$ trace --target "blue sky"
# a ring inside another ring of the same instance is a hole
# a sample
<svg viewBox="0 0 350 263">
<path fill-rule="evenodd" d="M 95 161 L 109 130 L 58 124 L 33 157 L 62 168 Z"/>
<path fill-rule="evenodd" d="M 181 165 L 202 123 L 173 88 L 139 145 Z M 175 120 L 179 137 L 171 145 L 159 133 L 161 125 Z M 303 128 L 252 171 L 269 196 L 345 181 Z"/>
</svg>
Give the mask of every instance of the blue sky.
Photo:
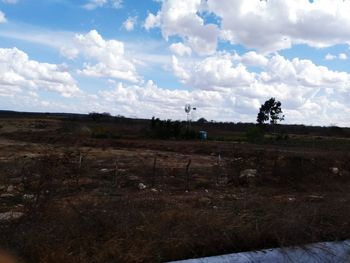
<svg viewBox="0 0 350 263">
<path fill-rule="evenodd" d="M 254 122 L 258 108 L 269 96 L 281 100 L 286 116 L 286 123 L 295 123 L 349 126 L 350 57 L 350 5 L 350 1 L 334 0 L 278 0 L 261 1 L 257 0 L 144 0 L 0 0 L 0 109 L 32 111 L 77 112 L 105 111 L 128 116 L 185 119 L 183 107 L 188 102 L 198 108 L 195 118 L 203 117 L 223 121 L 241 121 Z"/>
</svg>

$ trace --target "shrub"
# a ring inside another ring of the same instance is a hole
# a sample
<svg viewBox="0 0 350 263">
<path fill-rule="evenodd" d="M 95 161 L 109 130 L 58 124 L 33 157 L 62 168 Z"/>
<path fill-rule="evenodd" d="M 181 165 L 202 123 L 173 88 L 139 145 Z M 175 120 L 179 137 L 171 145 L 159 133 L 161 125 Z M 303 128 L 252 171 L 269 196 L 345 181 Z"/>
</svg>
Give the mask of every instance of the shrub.
<svg viewBox="0 0 350 263">
<path fill-rule="evenodd" d="M 88 114 L 88 117 L 92 120 L 96 122 L 101 122 L 106 121 L 106 122 L 114 120 L 113 119 L 113 118 L 110 113 L 104 112 L 105 113 L 100 113 L 92 112 Z"/>
<path fill-rule="evenodd" d="M 199 137 L 199 133 L 194 130 L 195 129 L 189 128 L 187 127 L 184 131 L 182 135 L 182 138 L 185 139 L 198 139 Z"/>
<path fill-rule="evenodd" d="M 261 142 L 264 138 L 264 132 L 261 127 L 256 126 L 255 126 L 248 128 L 246 131 L 246 137 L 249 142 L 254 142 L 252 143 Z"/>
<path fill-rule="evenodd" d="M 151 136 L 155 138 L 168 139 L 192 139 L 199 138 L 199 134 L 194 130 L 192 128 L 186 127 L 180 122 L 178 121 L 173 121 L 169 119 L 167 120 L 161 120 L 158 118 L 153 117 L 151 121 Z"/>
<path fill-rule="evenodd" d="M 179 121 L 163 120 L 158 119 L 160 118 L 155 118 L 153 117 L 151 121 L 151 125 L 152 135 L 153 137 L 165 139 L 174 138 L 179 138 L 181 134 L 181 124 Z"/>
<path fill-rule="evenodd" d="M 197 123 L 202 124 L 208 123 L 208 121 L 204 118 L 203 117 L 199 119 L 198 118 Z"/>
</svg>

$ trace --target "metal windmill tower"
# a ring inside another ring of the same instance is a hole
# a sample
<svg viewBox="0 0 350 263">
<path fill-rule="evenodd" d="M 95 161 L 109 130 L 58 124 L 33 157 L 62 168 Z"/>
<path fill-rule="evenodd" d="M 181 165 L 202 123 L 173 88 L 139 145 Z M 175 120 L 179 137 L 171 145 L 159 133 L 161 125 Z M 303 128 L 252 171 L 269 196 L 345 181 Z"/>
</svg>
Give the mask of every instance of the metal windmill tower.
<svg viewBox="0 0 350 263">
<path fill-rule="evenodd" d="M 191 104 L 186 104 L 185 107 L 185 111 L 187 115 L 187 128 L 190 128 L 191 126 L 191 122 L 193 115 L 190 113 L 196 111 L 196 108 L 191 106 Z"/>
<path fill-rule="evenodd" d="M 190 126 L 190 120 L 191 122 L 190 115 L 191 109 L 192 109 L 190 104 L 186 104 L 185 107 L 185 111 L 187 115 L 187 128 L 191 127 Z"/>
</svg>

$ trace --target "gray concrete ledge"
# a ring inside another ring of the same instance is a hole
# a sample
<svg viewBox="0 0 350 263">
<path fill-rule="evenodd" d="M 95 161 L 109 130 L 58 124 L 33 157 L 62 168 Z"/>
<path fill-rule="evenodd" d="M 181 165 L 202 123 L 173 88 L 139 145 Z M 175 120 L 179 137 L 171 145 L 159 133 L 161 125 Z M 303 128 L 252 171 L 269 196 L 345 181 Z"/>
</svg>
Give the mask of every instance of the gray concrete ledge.
<svg viewBox="0 0 350 263">
<path fill-rule="evenodd" d="M 169 262 L 172 263 L 275 263 L 273 262 L 282 263 L 350 263 L 350 239 L 342 242 L 328 242 L 312 244 L 303 246 L 282 248 L 268 249 L 259 251 L 238 253 L 211 257 Z"/>
</svg>

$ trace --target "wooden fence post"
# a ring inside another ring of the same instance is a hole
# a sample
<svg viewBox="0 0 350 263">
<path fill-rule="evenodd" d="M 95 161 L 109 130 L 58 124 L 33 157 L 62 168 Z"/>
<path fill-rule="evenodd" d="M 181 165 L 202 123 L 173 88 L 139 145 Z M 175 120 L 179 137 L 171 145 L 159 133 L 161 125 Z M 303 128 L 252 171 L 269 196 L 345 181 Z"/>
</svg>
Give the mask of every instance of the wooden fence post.
<svg viewBox="0 0 350 263">
<path fill-rule="evenodd" d="M 190 191 L 190 174 L 189 170 L 191 163 L 191 159 L 189 159 L 188 164 L 186 166 L 186 179 L 187 191 Z"/>
<path fill-rule="evenodd" d="M 156 173 L 156 171 L 157 158 L 155 155 L 153 165 L 152 181 L 152 187 L 156 186 L 155 185 Z"/>
</svg>

